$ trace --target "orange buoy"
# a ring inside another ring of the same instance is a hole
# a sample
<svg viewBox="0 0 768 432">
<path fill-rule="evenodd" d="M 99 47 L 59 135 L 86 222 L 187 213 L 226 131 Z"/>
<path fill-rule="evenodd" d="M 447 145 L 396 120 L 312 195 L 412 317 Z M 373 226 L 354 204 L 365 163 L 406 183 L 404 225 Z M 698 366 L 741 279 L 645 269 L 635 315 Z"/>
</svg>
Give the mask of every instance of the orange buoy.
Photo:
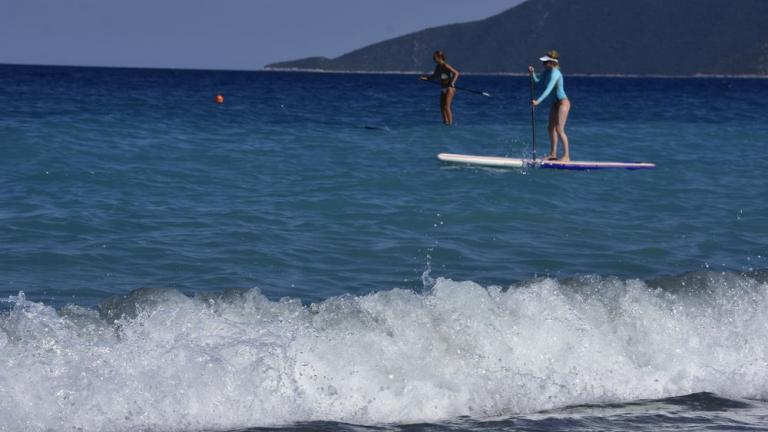
<svg viewBox="0 0 768 432">
<path fill-rule="evenodd" d="M 223 104 L 224 102 L 224 96 L 221 94 L 217 94 L 215 97 L 215 103 L 218 104 Z"/>
</svg>

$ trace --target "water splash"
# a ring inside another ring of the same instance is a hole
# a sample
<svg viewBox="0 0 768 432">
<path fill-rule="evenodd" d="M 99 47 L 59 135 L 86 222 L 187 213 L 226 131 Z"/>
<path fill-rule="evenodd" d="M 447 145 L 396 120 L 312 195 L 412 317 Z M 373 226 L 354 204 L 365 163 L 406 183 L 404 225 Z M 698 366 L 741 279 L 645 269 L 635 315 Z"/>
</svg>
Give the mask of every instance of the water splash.
<svg viewBox="0 0 768 432">
<path fill-rule="evenodd" d="M 5 430 L 138 430 L 217 430 L 324 420 L 366 424 L 435 421 L 465 416 L 483 418 L 533 412 L 571 405 L 655 399 L 706 391 L 733 398 L 768 398 L 768 323 L 762 318 L 768 304 L 768 285 L 749 276 L 704 272 L 646 282 L 589 276 L 567 280 L 537 279 L 506 289 L 438 278 L 425 293 L 396 289 L 363 296 L 345 295 L 307 306 L 295 300 L 270 301 L 257 290 L 206 294 L 191 298 L 172 290 L 142 290 L 103 303 L 97 310 L 72 305 L 59 310 L 24 299 L 23 293 L 8 300 L 10 308 L 0 316 L 0 413 Z"/>
</svg>

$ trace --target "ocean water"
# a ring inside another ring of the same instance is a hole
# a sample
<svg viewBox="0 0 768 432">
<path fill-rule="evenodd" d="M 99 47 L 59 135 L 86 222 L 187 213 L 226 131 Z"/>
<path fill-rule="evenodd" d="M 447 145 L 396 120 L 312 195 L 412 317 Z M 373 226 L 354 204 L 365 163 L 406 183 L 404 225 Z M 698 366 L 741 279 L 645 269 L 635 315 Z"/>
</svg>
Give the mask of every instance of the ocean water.
<svg viewBox="0 0 768 432">
<path fill-rule="evenodd" d="M 768 81 L 724 78 L 693 79 L 572 77 L 564 70 L 573 106 L 568 126 L 574 160 L 655 161 L 657 170 L 564 172 L 533 169 L 504 170 L 443 165 L 435 159 L 438 152 L 529 157 L 532 151 L 528 82 L 525 77 L 463 76 L 460 85 L 492 93 L 490 98 L 459 92 L 454 105 L 455 127 L 440 124 L 438 89 L 407 75 L 313 74 L 0 66 L 0 431 L 476 430 L 481 431 L 768 430 L 768 150 Z M 538 111 L 536 151 L 544 154 L 546 112 Z M 225 105 L 212 103 L 216 93 L 225 94 Z"/>
</svg>

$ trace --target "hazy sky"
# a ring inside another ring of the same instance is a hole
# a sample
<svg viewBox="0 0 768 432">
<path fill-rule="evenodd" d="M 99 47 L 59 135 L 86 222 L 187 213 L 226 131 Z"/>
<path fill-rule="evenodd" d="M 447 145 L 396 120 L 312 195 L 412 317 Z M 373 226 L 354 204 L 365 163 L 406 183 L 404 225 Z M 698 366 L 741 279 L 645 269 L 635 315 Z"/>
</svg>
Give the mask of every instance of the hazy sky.
<svg viewBox="0 0 768 432">
<path fill-rule="evenodd" d="M 0 0 L 0 63 L 202 68 L 227 69 L 259 69 L 268 63 L 317 55 L 333 57 L 375 42 L 430 27 L 485 18 L 519 4 L 523 0 Z"/>
</svg>

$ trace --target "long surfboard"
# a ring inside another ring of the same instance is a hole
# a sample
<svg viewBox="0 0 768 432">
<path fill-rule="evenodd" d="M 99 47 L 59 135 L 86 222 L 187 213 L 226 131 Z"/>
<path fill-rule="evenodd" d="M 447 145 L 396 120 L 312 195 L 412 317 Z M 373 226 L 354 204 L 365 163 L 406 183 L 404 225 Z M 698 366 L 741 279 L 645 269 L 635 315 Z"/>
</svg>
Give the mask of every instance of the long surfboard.
<svg viewBox="0 0 768 432">
<path fill-rule="evenodd" d="M 445 153 L 441 153 L 436 157 L 444 162 L 490 167 L 505 168 L 512 168 L 535 167 L 547 169 L 582 170 L 613 169 L 626 169 L 631 170 L 648 169 L 652 169 L 657 166 L 653 163 L 641 162 L 612 162 L 590 161 L 567 161 L 569 162 L 525 159 L 503 157 L 483 156 Z"/>
</svg>

